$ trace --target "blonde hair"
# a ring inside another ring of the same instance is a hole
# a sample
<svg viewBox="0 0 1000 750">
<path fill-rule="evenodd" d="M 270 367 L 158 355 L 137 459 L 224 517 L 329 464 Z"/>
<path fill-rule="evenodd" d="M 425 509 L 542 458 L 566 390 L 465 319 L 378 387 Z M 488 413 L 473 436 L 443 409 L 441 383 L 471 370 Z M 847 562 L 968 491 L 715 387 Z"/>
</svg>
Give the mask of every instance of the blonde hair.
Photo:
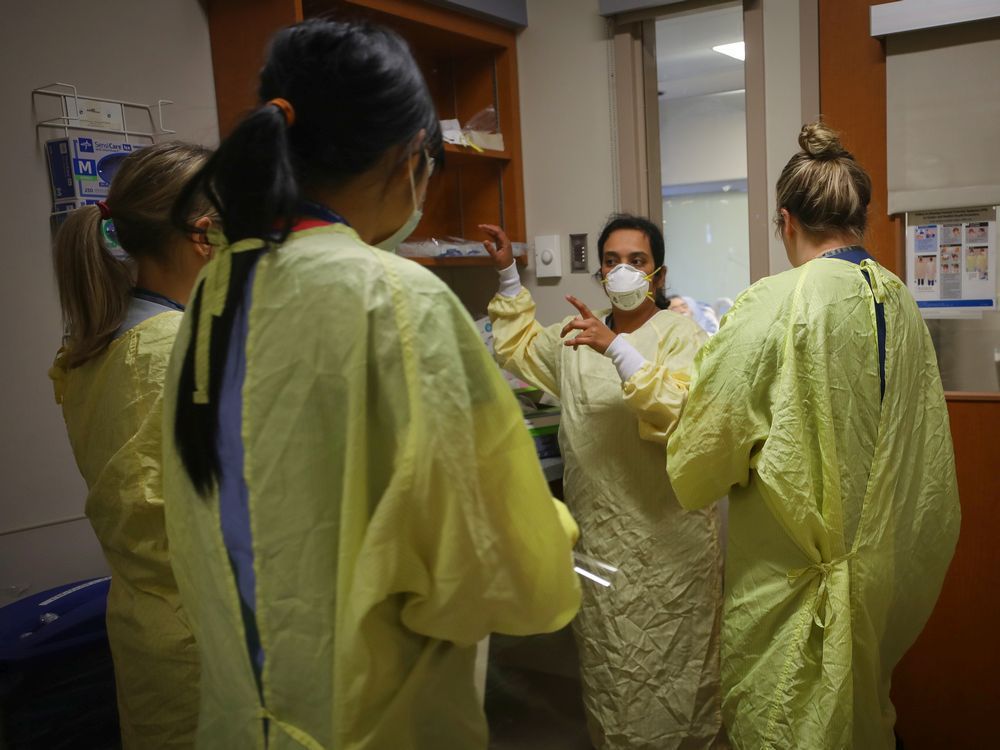
<svg viewBox="0 0 1000 750">
<path fill-rule="evenodd" d="M 817 121 L 803 126 L 798 137 L 801 150 L 789 159 L 776 184 L 778 213 L 774 219 L 779 233 L 785 224 L 779 210 L 785 208 L 809 235 L 819 236 L 831 233 L 847 233 L 862 242 L 867 224 L 867 208 L 870 202 L 872 190 L 870 177 L 850 153 L 843 148 L 837 133 L 821 122 Z"/>
<path fill-rule="evenodd" d="M 125 319 L 133 285 L 132 265 L 115 257 L 106 249 L 103 241 L 101 209 L 94 205 L 81 207 L 70 214 L 57 232 L 53 258 L 65 332 L 63 366 L 68 369 L 80 366 L 104 351 Z M 207 160 L 210 152 L 199 146 L 180 143 L 165 143 L 140 149 L 124 159 L 112 182 L 106 202 L 119 243 L 131 259 L 147 257 L 169 264 L 171 247 L 182 232 L 171 223 L 171 209 L 183 186 Z M 192 218 L 212 212 L 206 200 L 193 207 Z"/>
</svg>

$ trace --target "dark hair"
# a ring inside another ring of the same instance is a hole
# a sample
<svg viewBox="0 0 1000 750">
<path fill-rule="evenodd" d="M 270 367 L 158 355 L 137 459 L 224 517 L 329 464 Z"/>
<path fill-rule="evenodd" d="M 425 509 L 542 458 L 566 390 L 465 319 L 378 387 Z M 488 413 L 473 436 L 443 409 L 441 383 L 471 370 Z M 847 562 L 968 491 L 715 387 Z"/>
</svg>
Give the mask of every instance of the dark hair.
<svg viewBox="0 0 1000 750">
<path fill-rule="evenodd" d="M 427 131 L 422 151 L 442 161 L 442 140 L 437 114 L 426 84 L 405 41 L 394 32 L 372 24 L 313 19 L 277 31 L 270 43 L 258 90 L 259 106 L 242 120 L 183 191 L 175 207 L 174 222 L 183 223 L 188 214 L 187 206 L 203 194 L 217 208 L 229 242 L 258 237 L 271 245 L 285 241 L 290 232 L 305 188 L 332 187 L 375 166 L 390 148 L 407 144 L 422 130 Z M 197 325 L 193 326 L 180 377 L 175 435 L 184 465 L 197 490 L 205 495 L 218 477 L 220 468 L 215 446 L 218 429 L 218 390 L 235 312 L 242 303 L 245 282 L 262 249 L 233 255 L 226 309 L 213 323 L 210 356 L 209 405 L 192 403 Z M 268 102 L 278 97 L 290 102 L 295 118 L 287 121 L 283 110 Z M 201 290 L 197 291 L 190 311 L 195 322 L 201 313 Z"/>
<path fill-rule="evenodd" d="M 599 261 L 603 265 L 605 244 L 612 233 L 619 230 L 635 230 L 641 232 L 647 237 L 653 257 L 654 264 L 658 269 L 664 265 L 665 257 L 665 245 L 663 235 L 659 227 L 647 218 L 625 213 L 618 213 L 610 216 L 599 237 L 598 242 Z M 656 287 L 654 300 L 658 308 L 666 310 L 669 306 L 662 287 Z"/>
</svg>

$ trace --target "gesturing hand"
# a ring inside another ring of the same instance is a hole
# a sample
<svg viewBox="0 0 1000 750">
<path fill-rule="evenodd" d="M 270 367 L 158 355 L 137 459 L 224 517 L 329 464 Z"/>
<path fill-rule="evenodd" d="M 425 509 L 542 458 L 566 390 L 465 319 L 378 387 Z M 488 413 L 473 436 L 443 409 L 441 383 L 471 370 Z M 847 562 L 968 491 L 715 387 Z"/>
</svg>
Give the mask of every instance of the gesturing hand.
<svg viewBox="0 0 1000 750">
<path fill-rule="evenodd" d="M 489 253 L 493 258 L 499 271 L 507 268 L 514 263 L 514 257 L 511 242 L 502 228 L 498 226 L 486 224 L 481 224 L 477 226 L 491 237 L 493 241 L 486 241 L 483 243 Z"/>
<path fill-rule="evenodd" d="M 616 336 L 605 324 L 592 313 L 586 305 L 570 294 L 566 298 L 578 311 L 581 315 L 569 322 L 561 331 L 561 337 L 566 337 L 571 331 L 576 330 L 581 331 L 576 336 L 565 341 L 564 345 L 576 348 L 582 345 L 590 347 L 594 350 L 603 355 L 607 350 Z"/>
</svg>

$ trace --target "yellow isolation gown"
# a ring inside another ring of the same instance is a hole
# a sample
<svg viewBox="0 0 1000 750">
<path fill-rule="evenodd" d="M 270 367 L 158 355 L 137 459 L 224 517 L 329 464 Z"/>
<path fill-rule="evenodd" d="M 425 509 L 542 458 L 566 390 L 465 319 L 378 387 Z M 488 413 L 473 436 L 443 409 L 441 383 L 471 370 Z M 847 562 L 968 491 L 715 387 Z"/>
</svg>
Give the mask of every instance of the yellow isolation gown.
<svg viewBox="0 0 1000 750">
<path fill-rule="evenodd" d="M 259 686 L 248 647 L 237 586 L 221 530 L 218 489 L 203 498 L 193 488 L 178 456 L 169 415 L 166 424 L 167 522 L 178 580 L 203 657 L 203 685 L 198 747 L 255 749 L 267 749 L 410 750 L 486 748 L 487 726 L 472 683 L 477 642 L 491 632 L 526 634 L 559 629 L 576 614 L 580 594 L 571 559 L 571 518 L 560 519 L 514 397 L 457 298 L 439 279 L 412 262 L 365 245 L 351 228 L 338 224 L 296 231 L 283 245 L 263 253 L 256 266 L 248 318 L 242 428 L 256 595 L 255 623 L 264 657 Z M 180 332 L 168 381 L 166 415 L 176 414 L 179 375 L 194 325 L 194 305 Z M 196 295 L 212 289 L 229 255 L 261 242 L 249 239 L 220 249 L 204 271 Z"/>
<path fill-rule="evenodd" d="M 197 722 L 199 669 L 197 651 L 170 565 L 165 527 L 161 468 L 163 388 L 169 357 L 183 313 L 170 310 L 150 317 L 114 339 L 104 353 L 80 366 L 66 371 L 59 357 L 50 372 L 63 413 L 74 456 L 88 488 L 86 511 L 112 572 L 107 608 L 108 635 L 114 663 L 123 746 L 128 750 L 192 747 Z"/>
<path fill-rule="evenodd" d="M 891 673 L 930 615 L 956 543 L 960 516 L 948 416 L 932 342 L 912 297 L 900 280 L 869 258 L 857 264 L 831 256 L 757 282 L 737 300 L 718 333 L 699 354 L 693 385 L 680 425 L 669 441 L 667 468 L 681 504 L 698 509 L 729 493 L 730 505 L 722 663 L 724 720 L 734 747 L 748 750 L 893 749 L 894 710 L 889 697 Z M 881 402 L 876 303 L 883 304 L 886 329 L 885 394 Z"/>
<path fill-rule="evenodd" d="M 601 749 L 716 748 L 720 729 L 719 645 L 722 592 L 718 513 L 715 508 L 688 514 L 678 505 L 664 470 L 664 446 L 677 421 L 686 395 L 694 356 L 707 337 L 692 319 L 662 310 L 632 334 L 621 334 L 648 361 L 623 384 L 612 360 L 587 347 L 567 348 L 559 334 L 566 321 L 544 328 L 535 319 L 535 304 L 524 288 L 515 297 L 495 296 L 489 306 L 497 358 L 502 367 L 559 398 L 562 404 L 560 435 L 566 502 L 581 528 L 578 551 L 619 568 L 609 589 L 585 581 L 582 609 L 574 622 L 586 706 L 594 739 Z"/>
</svg>

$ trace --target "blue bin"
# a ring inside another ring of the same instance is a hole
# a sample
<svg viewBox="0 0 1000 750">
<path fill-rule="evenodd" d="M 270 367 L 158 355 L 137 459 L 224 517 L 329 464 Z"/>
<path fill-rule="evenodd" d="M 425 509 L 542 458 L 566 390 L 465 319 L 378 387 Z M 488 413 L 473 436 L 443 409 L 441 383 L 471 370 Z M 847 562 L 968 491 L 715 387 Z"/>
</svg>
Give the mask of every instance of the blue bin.
<svg viewBox="0 0 1000 750">
<path fill-rule="evenodd" d="M 0 747 L 16 750 L 75 748 L 111 749 L 120 746 L 113 669 L 105 624 L 106 602 L 111 579 L 100 578 L 75 582 L 21 599 L 0 609 Z"/>
</svg>

